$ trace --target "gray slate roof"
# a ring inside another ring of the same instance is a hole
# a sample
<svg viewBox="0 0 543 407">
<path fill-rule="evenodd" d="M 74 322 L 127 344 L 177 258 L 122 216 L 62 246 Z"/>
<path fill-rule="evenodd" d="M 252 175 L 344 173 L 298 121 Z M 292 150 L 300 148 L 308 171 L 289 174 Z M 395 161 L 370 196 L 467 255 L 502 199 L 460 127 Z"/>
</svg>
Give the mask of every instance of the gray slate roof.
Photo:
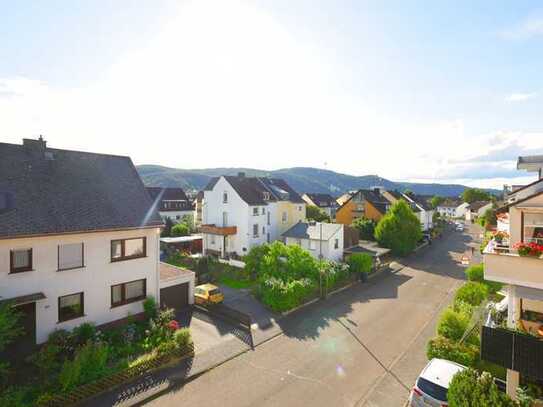
<svg viewBox="0 0 543 407">
<path fill-rule="evenodd" d="M 306 193 L 306 194 L 313 203 L 317 206 L 321 208 L 336 207 L 337 203 L 335 199 L 329 194 L 321 193 Z"/>
<path fill-rule="evenodd" d="M 0 195 L 7 196 L 8 206 L 0 210 L 0 238 L 36 235 L 159 226 L 163 223 L 158 215 L 130 158 L 126 157 L 47 148 L 37 140 L 25 140 L 25 145 L 0 143 Z"/>
<path fill-rule="evenodd" d="M 293 238 L 304 239 L 321 240 L 321 224 L 322 226 L 322 241 L 328 241 L 342 228 L 342 224 L 322 223 L 311 223 L 299 222 L 286 231 L 281 235 L 284 237 L 289 237 Z"/>
</svg>

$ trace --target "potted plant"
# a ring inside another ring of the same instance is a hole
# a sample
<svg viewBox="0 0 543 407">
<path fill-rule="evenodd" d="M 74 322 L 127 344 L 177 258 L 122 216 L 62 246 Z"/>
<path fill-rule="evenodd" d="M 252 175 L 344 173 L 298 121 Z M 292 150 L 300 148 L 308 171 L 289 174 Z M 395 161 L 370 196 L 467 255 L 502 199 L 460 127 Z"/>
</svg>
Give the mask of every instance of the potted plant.
<svg viewBox="0 0 543 407">
<path fill-rule="evenodd" d="M 535 243 L 529 243 L 519 242 L 512 247 L 518 252 L 519 256 L 528 257 L 540 257 L 543 253 L 543 245 L 539 245 Z"/>
<path fill-rule="evenodd" d="M 499 244 L 502 244 L 503 240 L 508 238 L 509 237 L 508 233 L 507 233 L 503 231 L 498 231 L 493 234 L 494 241 Z"/>
</svg>

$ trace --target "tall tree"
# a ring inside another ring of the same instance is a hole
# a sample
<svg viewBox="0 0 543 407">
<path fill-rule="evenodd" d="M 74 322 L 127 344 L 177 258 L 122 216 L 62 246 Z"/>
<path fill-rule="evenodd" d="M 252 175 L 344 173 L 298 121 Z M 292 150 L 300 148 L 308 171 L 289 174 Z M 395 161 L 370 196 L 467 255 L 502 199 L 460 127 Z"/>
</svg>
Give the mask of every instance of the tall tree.
<svg viewBox="0 0 543 407">
<path fill-rule="evenodd" d="M 306 217 L 308 220 L 312 220 L 318 222 L 330 222 L 330 217 L 322 210 L 318 207 L 313 205 L 307 205 L 306 208 Z"/>
<path fill-rule="evenodd" d="M 351 226 L 358 230 L 359 232 L 360 239 L 367 240 L 375 240 L 374 232 L 375 234 L 376 221 L 362 217 L 354 220 Z"/>
<path fill-rule="evenodd" d="M 462 198 L 464 202 L 468 203 L 472 203 L 478 201 L 489 201 L 492 199 L 491 195 L 487 192 L 480 189 L 474 188 L 467 188 L 462 194 Z"/>
<path fill-rule="evenodd" d="M 436 196 L 433 196 L 430 202 L 431 205 L 433 209 L 435 209 L 445 200 L 443 197 L 435 195 Z"/>
<path fill-rule="evenodd" d="M 400 200 L 392 205 L 390 210 L 378 223 L 375 230 L 375 236 L 377 241 L 383 246 L 391 249 L 393 254 L 401 256 L 405 256 L 414 250 L 418 242 L 422 237 L 421 223 L 408 204 L 404 200 Z"/>
</svg>

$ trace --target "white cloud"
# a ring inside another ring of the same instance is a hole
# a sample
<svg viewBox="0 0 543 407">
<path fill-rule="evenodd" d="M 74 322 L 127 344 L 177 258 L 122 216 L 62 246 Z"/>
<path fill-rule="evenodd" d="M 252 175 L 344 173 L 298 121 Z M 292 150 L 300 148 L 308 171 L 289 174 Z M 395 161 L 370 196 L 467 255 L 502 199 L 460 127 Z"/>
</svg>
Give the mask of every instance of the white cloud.
<svg viewBox="0 0 543 407">
<path fill-rule="evenodd" d="M 505 97 L 505 101 L 508 102 L 521 102 L 529 100 L 534 98 L 538 95 L 535 93 L 513 93 Z"/>
<path fill-rule="evenodd" d="M 515 40 L 520 40 L 529 39 L 538 36 L 543 35 L 543 17 L 538 16 L 529 18 L 518 24 L 512 27 L 501 32 L 501 36 L 506 39 Z"/>
</svg>

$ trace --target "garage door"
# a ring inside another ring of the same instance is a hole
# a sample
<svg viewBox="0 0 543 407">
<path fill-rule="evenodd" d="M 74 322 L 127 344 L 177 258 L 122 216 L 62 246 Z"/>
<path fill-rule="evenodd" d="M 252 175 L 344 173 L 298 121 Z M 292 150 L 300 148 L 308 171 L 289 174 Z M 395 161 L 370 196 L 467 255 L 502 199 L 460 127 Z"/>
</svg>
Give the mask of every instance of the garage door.
<svg viewBox="0 0 543 407">
<path fill-rule="evenodd" d="M 179 310 L 188 306 L 189 302 L 189 296 L 188 298 L 189 290 L 189 283 L 185 283 L 160 289 L 160 299 L 161 307 L 165 307 L 172 308 Z"/>
</svg>

